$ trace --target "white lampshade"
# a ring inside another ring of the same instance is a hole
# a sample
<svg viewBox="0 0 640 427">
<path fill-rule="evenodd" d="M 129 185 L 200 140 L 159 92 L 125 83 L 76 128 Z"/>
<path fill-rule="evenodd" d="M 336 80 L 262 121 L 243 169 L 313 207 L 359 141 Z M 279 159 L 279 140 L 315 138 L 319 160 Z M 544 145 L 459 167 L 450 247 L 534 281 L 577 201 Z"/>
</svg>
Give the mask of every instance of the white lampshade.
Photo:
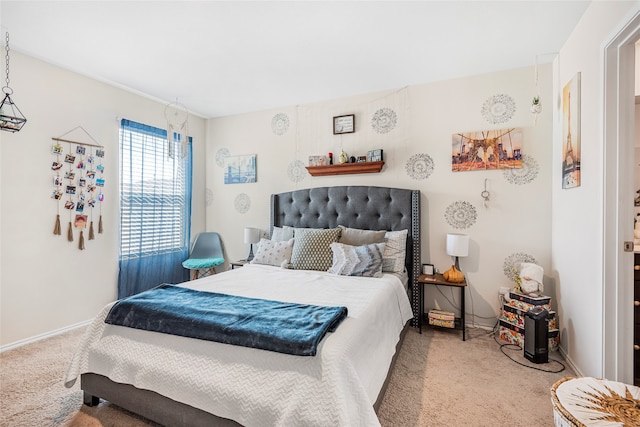
<svg viewBox="0 0 640 427">
<path fill-rule="evenodd" d="M 461 257 L 465 257 L 468 255 L 469 245 L 469 237 L 468 235 L 453 233 L 448 233 L 446 241 L 446 253 L 451 256 Z"/>
<path fill-rule="evenodd" d="M 245 227 L 244 230 L 244 243 L 249 244 L 251 244 L 256 243 L 260 241 L 260 230 L 256 228 L 249 227 Z"/>
</svg>

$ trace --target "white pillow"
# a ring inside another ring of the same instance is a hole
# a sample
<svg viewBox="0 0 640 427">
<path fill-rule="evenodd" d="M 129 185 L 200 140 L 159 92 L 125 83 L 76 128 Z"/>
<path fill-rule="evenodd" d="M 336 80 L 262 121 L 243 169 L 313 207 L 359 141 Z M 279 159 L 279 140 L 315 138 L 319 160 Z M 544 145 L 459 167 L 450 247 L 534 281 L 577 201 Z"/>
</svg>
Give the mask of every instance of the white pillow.
<svg viewBox="0 0 640 427">
<path fill-rule="evenodd" d="M 382 272 L 383 256 L 385 249 L 385 243 L 380 243 L 357 246 L 353 246 L 336 242 L 331 244 L 331 248 L 333 255 L 333 263 L 327 272 L 347 276 L 382 277 Z"/>
<path fill-rule="evenodd" d="M 289 226 L 278 227 L 274 226 L 271 238 L 271 240 L 276 241 L 287 241 L 294 237 L 294 228 Z"/>
<path fill-rule="evenodd" d="M 406 243 L 408 233 L 407 229 L 399 231 L 387 231 L 385 235 L 385 249 L 382 272 L 403 273 L 405 269 Z"/>
<path fill-rule="evenodd" d="M 290 239 L 287 241 L 274 241 L 262 238 L 259 243 L 257 251 L 251 263 L 252 264 L 260 264 L 276 266 L 286 268 L 290 262 L 294 240 L 295 239 Z"/>
</svg>

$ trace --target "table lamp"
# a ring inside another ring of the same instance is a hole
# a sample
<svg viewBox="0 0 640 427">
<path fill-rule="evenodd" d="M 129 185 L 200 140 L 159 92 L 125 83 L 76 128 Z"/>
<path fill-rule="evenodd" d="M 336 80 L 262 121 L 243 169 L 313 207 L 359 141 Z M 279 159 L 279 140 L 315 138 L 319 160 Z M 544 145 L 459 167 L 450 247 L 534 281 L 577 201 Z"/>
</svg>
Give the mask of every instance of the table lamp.
<svg viewBox="0 0 640 427">
<path fill-rule="evenodd" d="M 446 240 L 446 253 L 451 256 L 455 258 L 455 268 L 460 271 L 459 264 L 459 257 L 464 257 L 468 256 L 469 242 L 469 236 L 464 234 L 452 233 L 448 233 Z"/>
<path fill-rule="evenodd" d="M 246 260 L 246 261 L 250 261 L 254 258 L 253 249 L 253 244 L 259 242 L 260 238 L 260 230 L 256 228 L 248 227 L 244 227 L 244 244 L 250 244 L 250 251 Z"/>
</svg>

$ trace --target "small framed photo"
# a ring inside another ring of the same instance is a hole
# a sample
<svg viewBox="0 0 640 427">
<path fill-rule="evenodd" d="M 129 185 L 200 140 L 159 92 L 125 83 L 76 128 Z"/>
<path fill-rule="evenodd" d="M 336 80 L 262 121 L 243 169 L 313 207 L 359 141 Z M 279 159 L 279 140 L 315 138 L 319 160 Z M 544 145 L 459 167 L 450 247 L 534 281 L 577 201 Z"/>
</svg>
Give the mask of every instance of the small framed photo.
<svg viewBox="0 0 640 427">
<path fill-rule="evenodd" d="M 434 265 L 430 264 L 422 264 L 422 274 L 428 275 L 432 275 L 436 272 L 435 271 Z"/>
<path fill-rule="evenodd" d="M 381 149 L 378 149 L 374 150 L 368 151 L 367 155 L 368 161 L 372 162 L 376 162 L 383 161 L 383 150 Z"/>
<path fill-rule="evenodd" d="M 355 115 L 351 114 L 352 115 L 334 116 L 333 119 L 333 134 L 335 135 L 339 134 L 354 133 L 355 131 Z"/>
<path fill-rule="evenodd" d="M 326 156 L 309 156 L 309 166 L 324 166 L 328 164 L 328 161 Z"/>
</svg>

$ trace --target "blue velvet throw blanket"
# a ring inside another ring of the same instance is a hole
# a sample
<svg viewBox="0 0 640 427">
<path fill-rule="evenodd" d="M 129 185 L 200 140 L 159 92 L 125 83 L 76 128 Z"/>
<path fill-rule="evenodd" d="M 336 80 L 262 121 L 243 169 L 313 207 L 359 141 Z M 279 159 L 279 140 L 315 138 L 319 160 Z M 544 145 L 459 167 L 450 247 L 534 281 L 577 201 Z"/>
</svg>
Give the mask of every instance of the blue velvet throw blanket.
<svg viewBox="0 0 640 427">
<path fill-rule="evenodd" d="M 318 306 L 259 299 L 202 291 L 166 284 L 157 287 L 118 301 L 113 305 L 104 323 L 169 334 L 267 350 L 294 355 L 315 356 L 318 345 L 327 332 L 333 332 L 347 316 L 347 308 L 336 306 Z"/>
</svg>

